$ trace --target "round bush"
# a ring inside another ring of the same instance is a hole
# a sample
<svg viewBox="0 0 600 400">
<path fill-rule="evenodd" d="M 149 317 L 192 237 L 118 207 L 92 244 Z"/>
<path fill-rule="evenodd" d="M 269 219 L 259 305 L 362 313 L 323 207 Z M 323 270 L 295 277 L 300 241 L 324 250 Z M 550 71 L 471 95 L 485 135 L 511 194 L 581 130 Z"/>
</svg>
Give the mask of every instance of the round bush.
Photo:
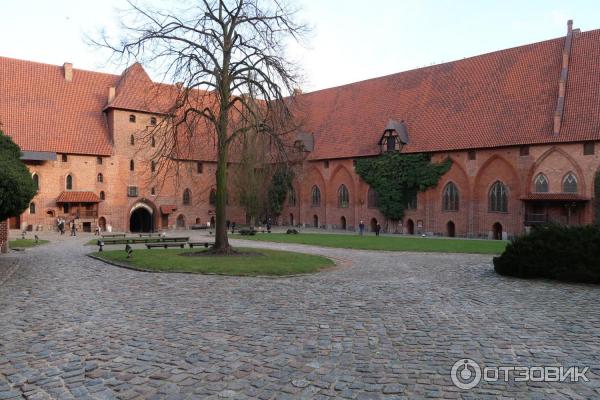
<svg viewBox="0 0 600 400">
<path fill-rule="evenodd" d="M 574 226 L 546 225 L 533 229 L 530 234 L 521 236 L 513 240 L 506 248 L 503 254 L 493 260 L 495 270 L 498 274 L 523 278 L 544 278 L 575 282 L 600 283 L 600 226 Z"/>
</svg>

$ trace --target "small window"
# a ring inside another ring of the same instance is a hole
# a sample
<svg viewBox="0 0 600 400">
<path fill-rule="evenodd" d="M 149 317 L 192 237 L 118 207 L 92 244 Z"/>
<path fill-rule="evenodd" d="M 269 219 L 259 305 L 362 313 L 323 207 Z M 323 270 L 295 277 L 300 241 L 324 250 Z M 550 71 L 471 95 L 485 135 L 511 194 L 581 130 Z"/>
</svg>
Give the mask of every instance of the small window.
<svg viewBox="0 0 600 400">
<path fill-rule="evenodd" d="M 151 161 L 151 172 L 155 172 L 156 170 L 156 163 L 155 161 Z"/>
<path fill-rule="evenodd" d="M 32 177 L 36 191 L 39 191 L 39 177 L 38 175 L 34 173 L 32 176 Z"/>
<path fill-rule="evenodd" d="M 584 155 L 593 155 L 595 152 L 595 143 L 593 142 L 588 142 L 583 144 L 583 151 Z"/>
<path fill-rule="evenodd" d="M 327 168 L 325 169 L 329 168 L 329 160 L 325 160 L 324 163 L 324 168 Z"/>
<path fill-rule="evenodd" d="M 472 150 L 468 152 L 468 159 L 471 160 L 476 160 L 476 151 Z"/>
<path fill-rule="evenodd" d="M 377 193 L 373 188 L 369 188 L 367 195 L 367 204 L 368 208 L 378 208 L 379 206 L 379 198 Z"/>
<path fill-rule="evenodd" d="M 442 210 L 445 211 L 459 211 L 459 194 L 457 186 L 453 182 L 449 182 L 445 187 L 443 191 L 443 195 Z"/>
<path fill-rule="evenodd" d="M 100 173 L 97 176 L 97 182 L 99 183 L 103 183 L 103 175 L 104 174 Z"/>
<path fill-rule="evenodd" d="M 202 174 L 203 172 L 203 163 L 201 162 L 197 162 L 196 164 L 197 172 L 198 174 Z"/>
<path fill-rule="evenodd" d="M 35 214 L 36 212 L 36 206 L 34 202 L 31 202 L 29 208 L 29 213 L 31 214 Z"/>
<path fill-rule="evenodd" d="M 418 206 L 417 199 L 418 197 L 417 192 L 416 192 L 409 194 L 406 204 L 406 209 L 409 210 L 416 210 Z"/>
<path fill-rule="evenodd" d="M 343 183 L 339 188 L 338 191 L 338 207 L 343 208 L 347 208 L 349 205 L 349 192 L 347 188 Z"/>
<path fill-rule="evenodd" d="M 311 203 L 313 207 L 317 207 L 320 206 L 321 202 L 321 193 L 319 187 L 315 185 L 316 186 L 313 186 L 311 193 Z"/>
<path fill-rule="evenodd" d="M 151 117 L 150 119 L 150 123 L 151 125 L 155 125 L 157 124 L 157 120 L 156 117 Z"/>
<path fill-rule="evenodd" d="M 72 190 L 73 188 L 73 179 L 71 175 L 67 175 L 66 180 L 66 190 Z"/>
<path fill-rule="evenodd" d="M 131 123 L 135 123 L 136 121 L 136 116 L 132 114 L 130 115 L 129 116 L 129 122 Z"/>
<path fill-rule="evenodd" d="M 578 189 L 577 180 L 576 175 L 571 172 L 569 172 L 563 179 L 563 192 L 566 193 L 577 193 Z"/>
<path fill-rule="evenodd" d="M 130 137 L 130 143 L 132 146 L 135 145 L 135 136 L 132 134 Z"/>
<path fill-rule="evenodd" d="M 100 191 L 99 198 L 100 196 L 100 200 L 105 200 L 105 193 L 104 191 Z"/>
<path fill-rule="evenodd" d="M 396 151 L 396 145 L 397 141 L 396 136 L 388 136 L 386 139 L 386 148 L 387 152 L 392 152 Z"/>
<path fill-rule="evenodd" d="M 101 157 L 97 157 L 97 163 L 98 165 L 102 165 L 103 163 L 103 158 Z"/>
<path fill-rule="evenodd" d="M 534 183 L 535 192 L 541 193 L 545 193 L 549 191 L 549 186 L 547 177 L 543 174 L 541 173 L 536 176 Z"/>
<path fill-rule="evenodd" d="M 288 194 L 287 201 L 288 199 L 288 205 L 291 206 L 296 206 L 297 201 L 296 198 L 296 192 L 294 188 L 293 187 L 289 189 Z"/>
<path fill-rule="evenodd" d="M 155 195 L 156 194 L 155 189 L 155 187 L 152 187 L 151 190 L 151 195 Z"/>
<path fill-rule="evenodd" d="M 528 156 L 529 154 L 529 146 L 522 146 L 519 148 L 519 152 L 520 156 Z"/>
<path fill-rule="evenodd" d="M 68 157 L 67 154 L 62 154 L 61 158 L 62 162 L 66 162 L 68 161 Z"/>
<path fill-rule="evenodd" d="M 152 148 L 156 147 L 156 142 L 154 137 L 152 137 L 151 140 L 151 147 L 154 147 Z"/>
<path fill-rule="evenodd" d="M 130 160 L 130 171 L 134 171 L 135 169 L 135 164 L 134 160 Z"/>
<path fill-rule="evenodd" d="M 501 181 L 496 181 L 491 187 L 489 193 L 489 199 L 488 210 L 491 212 L 508 212 L 508 192 L 506 187 Z"/>
<path fill-rule="evenodd" d="M 68 214 L 70 210 L 69 203 L 64 203 L 63 206 L 63 212 L 64 214 Z"/>
<path fill-rule="evenodd" d="M 138 190 L 137 186 L 128 186 L 128 197 L 137 197 L 138 195 Z"/>
<path fill-rule="evenodd" d="M 183 200 L 183 205 L 190 205 L 190 201 L 191 193 L 189 189 L 185 189 L 183 193 L 183 197 L 182 202 Z"/>
<path fill-rule="evenodd" d="M 209 204 L 213 206 L 216 205 L 216 193 L 215 189 L 211 189 L 209 196 Z"/>
</svg>

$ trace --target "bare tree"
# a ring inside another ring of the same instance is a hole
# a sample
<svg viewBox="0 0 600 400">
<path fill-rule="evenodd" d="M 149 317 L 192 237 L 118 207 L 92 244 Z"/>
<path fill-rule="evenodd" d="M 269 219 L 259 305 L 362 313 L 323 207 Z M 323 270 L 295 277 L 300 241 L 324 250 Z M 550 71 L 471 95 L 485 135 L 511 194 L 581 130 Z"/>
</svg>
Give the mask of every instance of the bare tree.
<svg viewBox="0 0 600 400">
<path fill-rule="evenodd" d="M 214 252 L 227 253 L 231 251 L 226 232 L 226 208 L 228 169 L 231 149 L 241 135 L 250 131 L 270 137 L 271 149 L 281 150 L 285 148 L 284 133 L 288 132 L 292 118 L 290 107 L 294 92 L 300 82 L 295 66 L 286 60 L 284 50 L 288 40 L 299 40 L 307 30 L 306 26 L 295 22 L 296 10 L 278 0 L 198 0 L 197 5 L 176 11 L 168 11 L 143 7 L 130 0 L 130 19 L 122 21 L 123 38 L 116 45 L 105 36 L 96 43 L 109 48 L 123 61 L 139 60 L 162 70 L 167 81 L 177 84 L 177 90 L 165 113 L 166 117 L 149 133 L 153 136 L 160 134 L 162 146 L 170 159 L 182 158 L 182 152 L 196 151 L 193 140 L 182 146 L 183 140 L 203 135 L 214 136 L 216 153 L 216 232 Z"/>
</svg>

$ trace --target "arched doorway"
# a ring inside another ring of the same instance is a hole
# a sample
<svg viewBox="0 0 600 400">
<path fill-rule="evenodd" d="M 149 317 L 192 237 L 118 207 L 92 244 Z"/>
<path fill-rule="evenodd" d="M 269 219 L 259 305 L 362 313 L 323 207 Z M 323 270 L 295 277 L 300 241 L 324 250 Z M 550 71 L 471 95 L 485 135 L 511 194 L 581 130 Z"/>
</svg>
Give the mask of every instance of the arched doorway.
<svg viewBox="0 0 600 400">
<path fill-rule="evenodd" d="M 185 224 L 185 219 L 184 215 L 181 214 L 177 217 L 176 222 L 176 228 L 179 229 L 184 229 L 186 225 Z"/>
<path fill-rule="evenodd" d="M 290 213 L 289 217 L 290 219 L 290 225 L 293 227 L 295 225 L 294 222 L 294 217 L 293 213 Z"/>
<path fill-rule="evenodd" d="M 406 228 L 407 234 L 414 235 L 414 223 L 412 219 L 408 219 L 406 223 Z"/>
<path fill-rule="evenodd" d="M 106 230 L 106 221 L 105 217 L 100 217 L 98 220 L 98 225 L 102 232 L 105 232 Z"/>
<path fill-rule="evenodd" d="M 340 219 L 340 227 L 342 230 L 346 230 L 347 228 L 347 222 L 345 216 L 342 216 Z"/>
<path fill-rule="evenodd" d="M 154 213 L 152 208 L 148 205 L 144 203 L 137 203 L 133 208 L 131 212 L 130 219 L 130 232 L 150 232 L 154 231 L 153 216 Z"/>
<path fill-rule="evenodd" d="M 494 223 L 492 228 L 493 234 L 493 239 L 496 240 L 501 240 L 502 238 L 503 229 L 502 225 L 498 222 L 497 222 L 495 223 Z"/>
<path fill-rule="evenodd" d="M 198 216 L 195 221 L 195 222 L 197 225 L 201 224 L 201 220 Z"/>
<path fill-rule="evenodd" d="M 447 230 L 447 236 L 450 237 L 455 237 L 455 225 L 453 221 L 448 221 L 446 226 Z"/>
<path fill-rule="evenodd" d="M 378 222 L 376 218 L 372 218 L 370 222 L 370 226 L 371 232 L 375 232 L 376 230 L 377 224 Z"/>
<path fill-rule="evenodd" d="M 319 219 L 317 215 L 315 214 L 313 217 L 313 226 L 316 228 L 320 227 L 319 226 Z"/>
<path fill-rule="evenodd" d="M 216 224 L 215 217 L 213 216 L 211 216 L 210 223 L 211 228 L 214 228 Z"/>
</svg>

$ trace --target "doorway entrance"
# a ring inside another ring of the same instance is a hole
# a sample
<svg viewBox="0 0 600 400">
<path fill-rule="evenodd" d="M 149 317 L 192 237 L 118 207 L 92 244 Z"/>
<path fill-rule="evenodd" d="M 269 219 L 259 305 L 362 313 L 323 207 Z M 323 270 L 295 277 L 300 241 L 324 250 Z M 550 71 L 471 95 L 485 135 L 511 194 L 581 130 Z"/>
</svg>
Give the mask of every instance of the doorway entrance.
<svg viewBox="0 0 600 400">
<path fill-rule="evenodd" d="M 294 227 L 292 226 L 296 225 L 294 223 L 294 217 L 293 213 L 290 213 L 289 217 L 290 219 L 290 226 Z"/>
<path fill-rule="evenodd" d="M 136 208 L 131 212 L 130 221 L 130 232 L 151 232 L 154 230 L 153 219 L 153 214 L 150 207 L 145 205 L 141 205 Z"/>
<path fill-rule="evenodd" d="M 313 227 L 318 228 L 319 226 L 319 219 L 317 215 L 314 215 L 313 218 Z"/>
<path fill-rule="evenodd" d="M 448 221 L 446 228 L 447 228 L 447 236 L 450 237 L 455 237 L 455 225 L 453 221 Z"/>
<path fill-rule="evenodd" d="M 176 222 L 176 228 L 179 229 L 184 229 L 185 227 L 185 217 L 181 214 L 177 217 Z"/>
<path fill-rule="evenodd" d="M 412 219 L 408 219 L 406 225 L 407 229 L 407 234 L 414 235 L 414 223 Z"/>
<path fill-rule="evenodd" d="M 501 240 L 502 238 L 503 233 L 503 229 L 502 225 L 498 222 L 494 223 L 492 228 L 493 234 L 493 239 L 496 240 Z"/>
<path fill-rule="evenodd" d="M 342 216 L 340 219 L 340 226 L 342 230 L 346 230 L 347 228 L 347 222 L 345 216 Z"/>
<path fill-rule="evenodd" d="M 98 225 L 101 231 L 104 232 L 106 231 L 106 221 L 105 217 L 100 217 L 98 220 Z"/>
<path fill-rule="evenodd" d="M 21 223 L 20 216 L 15 216 L 17 217 L 13 217 L 9 218 L 9 229 L 20 229 Z"/>
<path fill-rule="evenodd" d="M 370 222 L 370 226 L 371 232 L 375 232 L 377 227 L 378 222 L 376 218 L 372 218 Z"/>
</svg>

